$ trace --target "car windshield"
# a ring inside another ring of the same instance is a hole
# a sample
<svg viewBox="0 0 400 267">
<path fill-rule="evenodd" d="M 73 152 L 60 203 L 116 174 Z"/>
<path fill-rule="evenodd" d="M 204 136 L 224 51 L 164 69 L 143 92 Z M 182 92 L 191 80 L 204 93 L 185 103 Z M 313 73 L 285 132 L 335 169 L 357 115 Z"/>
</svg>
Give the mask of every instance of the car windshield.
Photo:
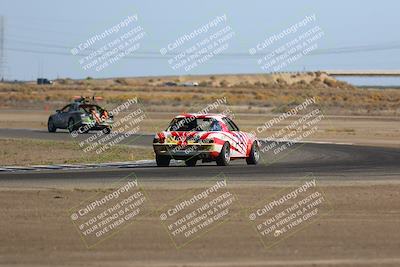
<svg viewBox="0 0 400 267">
<path fill-rule="evenodd" d="M 86 104 L 84 105 L 80 105 L 80 112 L 83 113 L 93 113 L 93 111 L 97 113 L 100 113 L 102 111 L 100 107 L 95 105 Z"/>
<path fill-rule="evenodd" d="M 218 121 L 212 118 L 202 118 L 188 117 L 184 118 L 174 118 L 167 129 L 167 131 L 220 131 L 222 130 L 220 125 Z"/>
</svg>

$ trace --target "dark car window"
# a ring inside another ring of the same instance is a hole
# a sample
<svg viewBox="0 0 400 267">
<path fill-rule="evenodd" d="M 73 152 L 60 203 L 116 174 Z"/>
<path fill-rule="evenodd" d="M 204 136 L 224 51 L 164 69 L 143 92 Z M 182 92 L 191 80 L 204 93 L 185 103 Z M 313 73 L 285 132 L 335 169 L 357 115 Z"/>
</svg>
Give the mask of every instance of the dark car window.
<svg viewBox="0 0 400 267">
<path fill-rule="evenodd" d="M 219 122 L 220 121 L 216 121 L 218 120 L 213 119 L 211 124 L 210 127 L 210 131 L 222 131 L 222 128 Z"/>
<path fill-rule="evenodd" d="M 239 127 L 230 119 L 228 117 L 227 120 L 231 123 L 235 130 L 236 131 L 240 131 Z"/>
<path fill-rule="evenodd" d="M 79 103 L 74 103 L 70 105 L 70 111 L 69 109 L 70 112 L 74 111 L 78 111 L 79 109 Z"/>
<path fill-rule="evenodd" d="M 201 118 L 187 117 L 185 118 L 176 118 L 172 120 L 172 121 L 167 129 L 167 131 L 220 131 L 223 129 L 222 128 L 218 121 L 214 119 L 210 118 Z"/>
<path fill-rule="evenodd" d="M 227 126 L 229 131 L 240 131 L 238 127 L 231 119 L 227 118 L 223 118 L 223 120 Z"/>
<path fill-rule="evenodd" d="M 70 110 L 70 106 L 72 105 L 68 105 L 61 109 L 62 112 L 69 112 Z"/>
</svg>

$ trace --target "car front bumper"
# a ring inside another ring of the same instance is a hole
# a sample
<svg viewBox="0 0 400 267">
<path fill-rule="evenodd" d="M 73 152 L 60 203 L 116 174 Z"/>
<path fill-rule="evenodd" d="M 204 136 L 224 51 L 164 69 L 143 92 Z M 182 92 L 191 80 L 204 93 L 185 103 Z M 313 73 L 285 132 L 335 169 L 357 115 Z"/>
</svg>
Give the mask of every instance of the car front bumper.
<svg viewBox="0 0 400 267">
<path fill-rule="evenodd" d="M 171 156 L 172 158 L 179 159 L 192 158 L 190 157 L 207 158 L 214 157 L 219 154 L 214 148 L 214 143 L 206 144 L 200 144 L 196 143 L 184 145 L 179 145 L 174 143 L 170 144 L 166 143 L 162 144 L 157 143 L 153 143 L 153 147 L 154 151 L 157 155 Z"/>
<path fill-rule="evenodd" d="M 84 126 L 91 126 L 93 128 L 103 128 L 107 127 L 111 128 L 114 122 L 113 120 L 109 119 L 103 121 L 99 123 L 94 120 L 88 119 L 82 119 L 81 121 L 81 125 Z"/>
</svg>

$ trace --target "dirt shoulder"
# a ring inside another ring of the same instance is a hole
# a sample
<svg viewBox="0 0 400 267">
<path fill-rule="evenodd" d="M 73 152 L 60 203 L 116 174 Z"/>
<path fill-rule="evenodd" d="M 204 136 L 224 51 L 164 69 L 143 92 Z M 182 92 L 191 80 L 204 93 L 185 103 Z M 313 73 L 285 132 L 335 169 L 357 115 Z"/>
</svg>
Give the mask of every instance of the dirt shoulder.
<svg viewBox="0 0 400 267">
<path fill-rule="evenodd" d="M 98 163 L 111 162 L 132 161 L 155 158 L 152 148 L 136 147 L 131 147 L 123 145 L 115 145 L 103 152 L 98 154 L 93 151 L 86 153 L 83 150 L 76 142 L 68 141 L 34 140 L 36 139 L 5 139 L 0 138 L 0 150 L 1 164 L 4 166 L 14 165 L 19 166 L 23 166 L 47 164 L 62 164 L 85 163 Z"/>
<path fill-rule="evenodd" d="M 21 189 L 15 190 L 11 189 L 3 190 L 0 195 L 0 205 L 3 216 L 0 222 L 0 263 L 4 265 L 23 266 L 189 266 L 341 266 L 398 266 L 400 262 L 399 252 L 400 236 L 398 225 L 400 218 L 400 201 L 400 185 L 381 182 L 377 184 L 325 185 L 320 186 L 333 208 L 331 213 L 302 229 L 273 247 L 266 249 L 262 244 L 258 235 L 252 227 L 244 213 L 239 209 L 237 215 L 180 249 L 176 249 L 159 218 L 159 208 L 165 204 L 188 192 L 190 186 L 185 188 L 172 186 L 165 188 L 153 184 L 144 186 L 152 203 L 149 207 L 150 213 L 111 237 L 92 248 L 87 249 L 82 241 L 69 216 L 67 210 L 97 193 L 106 194 L 104 190 Z M 259 185 L 253 186 L 237 186 L 233 189 L 244 208 L 252 208 L 254 204 L 269 195 L 274 194 L 283 188 L 279 184 L 274 186 Z"/>
<path fill-rule="evenodd" d="M 314 141 L 344 143 L 349 143 L 359 145 L 365 145 L 389 147 L 400 147 L 400 118 L 396 116 L 340 116 L 328 115 L 318 124 L 319 130 L 312 135 L 304 139 L 306 141 Z M 50 111 L 30 110 L 3 110 L 0 114 L 0 128 L 23 128 L 38 129 L 46 131 L 47 121 Z M 176 112 L 146 112 L 148 119 L 141 123 L 140 128 L 141 132 L 153 133 L 156 131 L 161 131 L 165 129 L 171 118 L 177 114 Z M 277 115 L 269 114 L 264 114 L 244 113 L 235 113 L 235 122 L 240 126 L 241 130 L 250 132 L 254 131 L 271 119 Z M 258 134 L 258 137 L 265 138 L 274 131 L 280 131 L 279 126 Z"/>
</svg>

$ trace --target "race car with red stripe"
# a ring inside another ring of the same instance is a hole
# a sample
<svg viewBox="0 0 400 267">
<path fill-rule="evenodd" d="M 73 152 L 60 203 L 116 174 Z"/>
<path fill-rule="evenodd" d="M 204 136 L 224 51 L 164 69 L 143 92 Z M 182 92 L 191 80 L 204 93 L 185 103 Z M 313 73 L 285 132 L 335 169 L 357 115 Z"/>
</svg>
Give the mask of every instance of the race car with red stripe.
<svg viewBox="0 0 400 267">
<path fill-rule="evenodd" d="M 180 160 L 184 160 L 187 166 L 195 166 L 200 159 L 203 162 L 210 162 L 214 161 L 220 166 L 228 166 L 231 160 L 241 159 L 245 159 L 248 165 L 254 165 L 258 163 L 260 156 L 259 147 L 259 143 L 254 135 L 240 131 L 238 127 L 229 117 L 222 114 L 183 114 L 175 117 L 171 122 L 166 130 L 155 135 L 153 142 L 153 147 L 156 157 L 157 166 L 169 166 L 171 159 Z"/>
</svg>

